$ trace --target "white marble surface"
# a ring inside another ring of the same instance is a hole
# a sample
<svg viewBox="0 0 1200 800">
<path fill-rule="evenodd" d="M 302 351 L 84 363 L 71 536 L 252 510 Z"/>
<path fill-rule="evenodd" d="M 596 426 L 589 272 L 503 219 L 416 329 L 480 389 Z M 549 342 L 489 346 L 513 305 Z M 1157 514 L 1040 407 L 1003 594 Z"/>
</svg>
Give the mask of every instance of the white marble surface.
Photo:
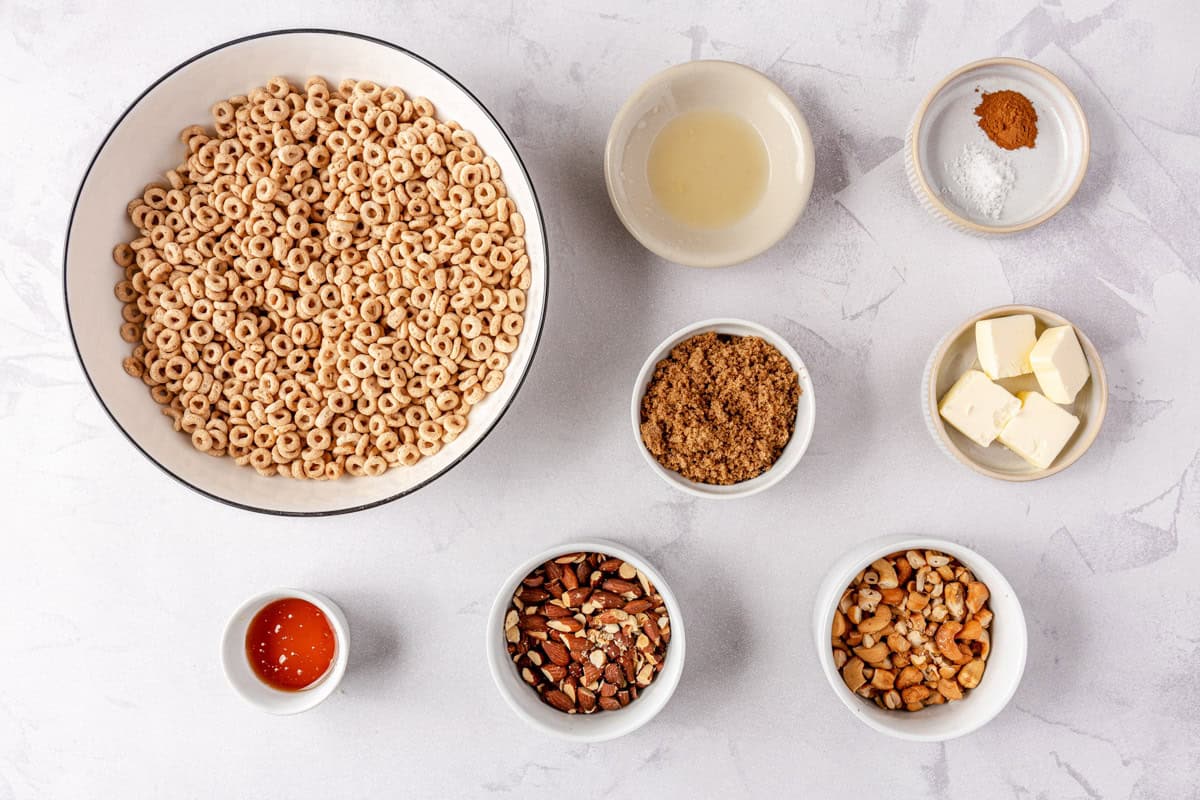
<svg viewBox="0 0 1200 800">
<path fill-rule="evenodd" d="M 1193 1 L 1133 2 L 891 3 L 439 3 L 311 3 L 100 4 L 11 0 L 0 5 L 0 153 L 0 485 L 7 509 L 0 532 L 0 800 L 49 797 L 568 796 L 1196 797 L 1200 780 L 1200 440 L 1200 365 L 1193 349 L 1200 289 L 1200 18 Z M 149 81 L 200 49 L 253 31 L 297 25 L 345 26 L 418 49 L 472 87 L 514 136 L 545 202 L 553 258 L 550 312 L 542 350 L 513 411 L 464 465 L 412 498 L 356 516 L 315 520 L 265 519 L 192 495 L 139 456 L 113 428 L 85 386 L 67 337 L 60 290 L 62 236 L 78 178 L 107 127 Z M 1029 669 L 1012 705 L 980 733 L 942 745 L 903 744 L 872 733 L 847 715 L 818 672 L 808 625 L 811 595 L 824 569 L 849 543 L 900 530 L 946 535 L 982 550 L 1004 570 L 1024 601 L 1030 626 Z M 624 97 L 651 72 L 689 58 L 730 58 L 764 70 L 793 96 L 812 124 L 819 169 L 812 204 L 789 238 L 759 259 L 723 272 L 694 271 L 656 261 L 620 228 L 604 195 L 600 155 L 609 120 Z M 482 653 L 483 616 L 501 579 L 527 553 L 573 536 L 613 536 L 652 557 L 684 603 L 691 643 L 683 684 L 655 722 L 621 741 L 591 746 L 563 744 L 526 730 L 493 690 Z M 780 329 L 806 357 L 816 380 L 819 416 L 813 447 L 795 473 L 769 493 L 728 505 L 691 500 L 656 480 L 635 452 L 626 412 L 631 382 L 648 349 L 680 324 L 715 315 L 747 316 Z M 1007 241 L 980 241 L 950 232 L 923 216 L 903 182 L 899 148 L 910 115 L 929 85 L 961 63 L 998 53 L 1031 57 L 1059 72 L 1083 101 L 1094 133 L 1093 164 L 1076 202 L 1042 229 Z M 1032 486 L 989 482 L 946 460 L 927 437 L 916 400 L 921 367 L 935 340 L 970 311 L 1012 301 L 1047 305 L 1079 323 L 1104 353 L 1113 400 L 1100 442 L 1069 472 Z M 321 708 L 297 718 L 270 718 L 243 704 L 224 683 L 216 653 L 223 620 L 248 595 L 282 583 L 328 592 L 348 613 L 356 644 L 344 687 Z"/>
</svg>

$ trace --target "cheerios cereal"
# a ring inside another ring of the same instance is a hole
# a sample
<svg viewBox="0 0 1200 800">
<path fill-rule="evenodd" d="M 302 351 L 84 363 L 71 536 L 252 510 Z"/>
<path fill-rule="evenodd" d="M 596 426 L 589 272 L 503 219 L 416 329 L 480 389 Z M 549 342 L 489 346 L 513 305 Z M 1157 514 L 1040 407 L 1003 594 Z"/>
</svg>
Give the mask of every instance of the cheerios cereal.
<svg viewBox="0 0 1200 800">
<path fill-rule="evenodd" d="M 313 76 L 301 88 L 278 76 L 248 93 L 213 105 L 213 131 L 194 125 L 181 132 L 186 159 L 126 206 L 138 236 L 115 247 L 112 258 L 125 272 L 114 293 L 124 306 L 120 336 L 133 347 L 123 369 L 149 386 L 152 397 L 198 450 L 251 466 L 262 474 L 327 480 L 349 475 L 377 475 L 435 454 L 465 430 L 471 407 L 499 388 L 523 329 L 526 297 L 532 277 L 524 243 L 525 222 L 508 196 L 499 166 L 457 122 L 438 120 L 431 101 L 367 81 L 345 80 L 333 87 Z"/>
</svg>

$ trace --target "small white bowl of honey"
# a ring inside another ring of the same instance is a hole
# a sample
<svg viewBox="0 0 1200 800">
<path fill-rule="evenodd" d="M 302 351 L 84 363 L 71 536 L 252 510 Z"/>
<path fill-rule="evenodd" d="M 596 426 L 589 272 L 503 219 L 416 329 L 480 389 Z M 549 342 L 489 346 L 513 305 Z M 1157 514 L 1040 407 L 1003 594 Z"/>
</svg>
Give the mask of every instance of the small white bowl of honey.
<svg viewBox="0 0 1200 800">
<path fill-rule="evenodd" d="M 242 604 L 227 623 L 221 645 L 221 660 L 227 679 L 240 696 L 252 705 L 273 714 L 296 714 L 317 706 L 335 691 L 346 671 L 350 643 L 348 622 L 342 610 L 327 596 L 314 592 L 285 588 L 259 594 Z"/>
<path fill-rule="evenodd" d="M 722 61 L 693 61 L 666 69 L 649 79 L 619 110 L 610 129 L 605 152 L 605 173 L 608 192 L 616 213 L 630 233 L 649 250 L 669 261 L 696 267 L 721 267 L 743 262 L 767 250 L 785 236 L 802 213 L 811 193 L 814 171 L 814 147 L 806 120 L 786 93 L 761 73 L 743 65 Z"/>
</svg>

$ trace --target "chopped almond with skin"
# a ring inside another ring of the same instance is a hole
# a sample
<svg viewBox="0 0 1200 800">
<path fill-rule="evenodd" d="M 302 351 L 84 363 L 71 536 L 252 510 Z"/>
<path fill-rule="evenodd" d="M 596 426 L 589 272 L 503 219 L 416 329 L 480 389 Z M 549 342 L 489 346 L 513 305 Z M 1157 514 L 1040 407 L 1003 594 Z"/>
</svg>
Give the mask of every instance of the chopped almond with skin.
<svg viewBox="0 0 1200 800">
<path fill-rule="evenodd" d="M 539 566 L 517 586 L 504 622 L 507 650 L 518 672 L 546 704 L 566 714 L 588 714 L 620 710 L 638 698 L 639 692 L 652 684 L 664 667 L 671 636 L 670 618 L 662 596 L 634 565 L 599 553 L 567 553 Z"/>
</svg>

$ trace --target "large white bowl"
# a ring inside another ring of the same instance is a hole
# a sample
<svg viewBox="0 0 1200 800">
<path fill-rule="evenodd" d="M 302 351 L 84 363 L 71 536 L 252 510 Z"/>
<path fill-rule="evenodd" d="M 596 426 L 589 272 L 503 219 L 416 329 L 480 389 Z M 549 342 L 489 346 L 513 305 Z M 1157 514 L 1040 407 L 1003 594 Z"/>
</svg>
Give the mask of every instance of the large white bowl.
<svg viewBox="0 0 1200 800">
<path fill-rule="evenodd" d="M 105 138 L 82 180 L 68 228 L 64 262 L 64 291 L 70 329 L 85 375 L 109 416 L 136 447 L 171 476 L 206 496 L 246 509 L 276 514 L 321 515 L 358 510 L 396 499 L 431 482 L 463 459 L 493 428 L 511 404 L 526 375 L 540 338 L 547 300 L 547 248 L 541 211 L 531 180 L 515 148 L 492 114 L 453 77 L 419 56 L 387 42 L 358 34 L 325 30 L 283 30 L 230 41 L 191 58 L 154 82 L 122 115 Z M 464 434 L 434 455 L 409 468 L 393 468 L 380 477 L 314 481 L 267 478 L 226 458 L 214 458 L 196 451 L 185 436 L 175 432 L 143 384 L 124 373 L 121 363 L 131 349 L 118 335 L 122 308 L 112 291 L 121 274 L 109 256 L 117 243 L 128 240 L 134 230 L 125 217 L 126 203 L 180 162 L 184 151 L 177 135 L 186 125 L 211 123 L 210 107 L 216 101 L 245 92 L 279 74 L 299 83 L 314 73 L 335 82 L 347 78 L 367 79 L 431 98 L 442 118 L 455 119 L 475 134 L 484 150 L 499 162 L 509 193 L 524 216 L 532 282 L 527 298 L 525 330 L 511 359 L 503 385 L 473 408 Z"/>
<path fill-rule="evenodd" d="M 674 692 L 682 675 L 686 646 L 684 623 L 677 599 L 659 572 L 640 555 L 615 543 L 600 539 L 559 545 L 536 554 L 517 567 L 500 588 L 488 617 L 486 633 L 486 654 L 493 679 L 499 691 L 512 710 L 528 724 L 544 733 L 577 742 L 597 742 L 609 740 L 628 734 L 646 724 L 664 708 Z M 663 597 L 671 623 L 671 636 L 662 670 L 649 686 L 640 692 L 638 698 L 619 710 L 584 715 L 563 713 L 543 702 L 532 687 L 522 680 L 508 652 L 504 629 L 504 620 L 518 584 L 537 567 L 548 560 L 568 553 L 598 552 L 622 559 L 643 572 Z"/>
<path fill-rule="evenodd" d="M 667 483 L 691 495 L 711 499 L 731 499 L 745 497 L 759 493 L 782 481 L 799 463 L 811 441 L 815 425 L 815 396 L 811 376 L 801 357 L 786 339 L 771 329 L 750 321 L 732 318 L 706 320 L 689 325 L 671 334 L 650 353 L 638 374 L 631 397 L 631 421 L 636 444 L 650 468 Z M 793 433 L 774 464 L 757 477 L 730 485 L 706 484 L 691 480 L 659 463 L 646 446 L 641 434 L 641 404 L 659 362 L 667 358 L 674 347 L 692 336 L 710 331 L 737 336 L 753 336 L 761 338 L 781 353 L 796 371 L 801 391 L 799 398 Z"/>
<path fill-rule="evenodd" d="M 897 738 L 915 741 L 941 741 L 965 735 L 981 727 L 1002 711 L 1017 690 L 1025 668 L 1028 644 L 1026 623 L 1021 605 L 1012 587 L 996 567 L 978 553 L 954 542 L 922 536 L 894 535 L 861 543 L 839 558 L 830 569 L 818 590 L 813 610 L 813 635 L 819 663 L 833 691 L 855 717 L 873 729 Z M 989 603 L 994 615 L 991 631 L 991 649 L 981 683 L 958 701 L 928 707 L 918 712 L 885 710 L 850 691 L 834 663 L 831 641 L 833 616 L 843 593 L 857 574 L 877 559 L 894 552 L 910 549 L 940 551 L 956 558 L 987 586 L 990 592 Z"/>
</svg>

